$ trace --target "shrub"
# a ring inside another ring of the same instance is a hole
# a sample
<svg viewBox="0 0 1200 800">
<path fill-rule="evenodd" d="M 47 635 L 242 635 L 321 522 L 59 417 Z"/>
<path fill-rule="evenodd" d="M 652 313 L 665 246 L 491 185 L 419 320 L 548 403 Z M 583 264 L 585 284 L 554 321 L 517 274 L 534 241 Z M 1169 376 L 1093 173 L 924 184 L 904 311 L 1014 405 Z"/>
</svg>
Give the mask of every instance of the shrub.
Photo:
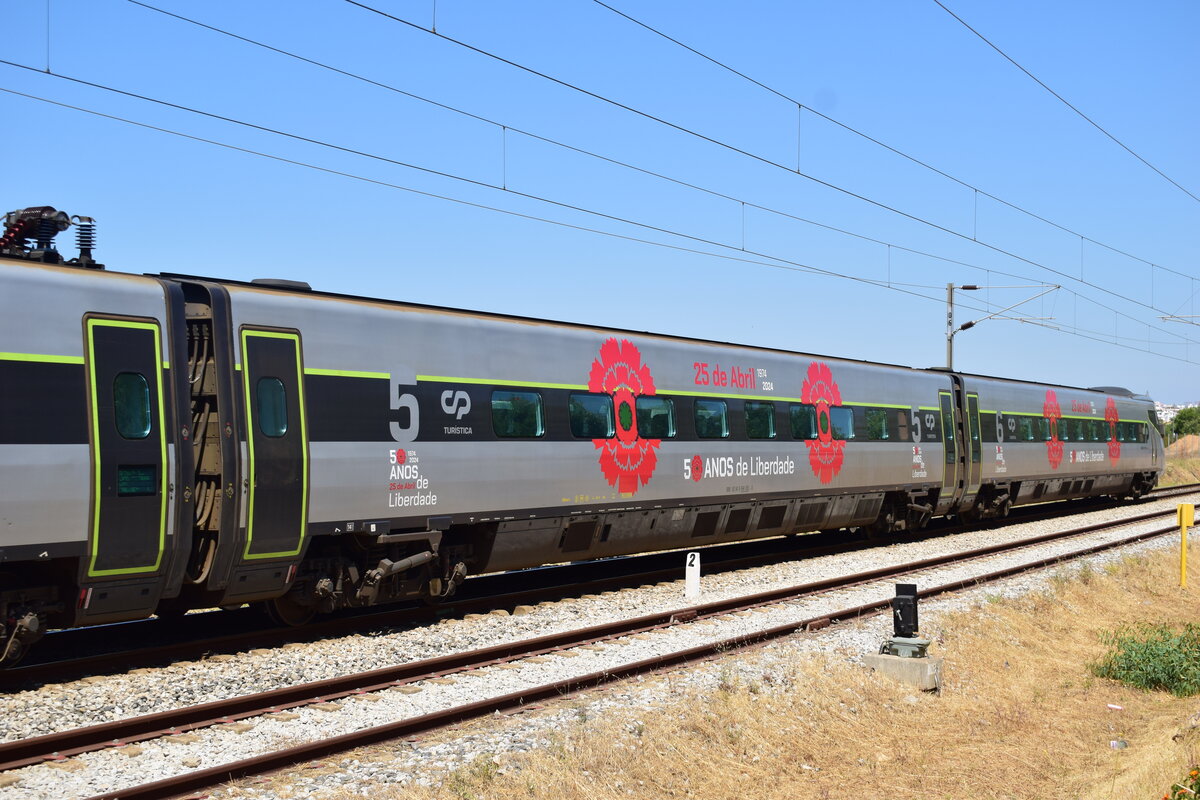
<svg viewBox="0 0 1200 800">
<path fill-rule="evenodd" d="M 1163 795 L 1163 800 L 1181 800 L 1184 798 L 1194 798 L 1200 791 L 1200 768 L 1194 767 L 1189 773 L 1188 777 L 1172 786 L 1170 792 Z"/>
<path fill-rule="evenodd" d="M 1180 698 L 1200 693 L 1200 625 L 1188 623 L 1180 632 L 1164 625 L 1143 624 L 1130 628 L 1124 628 L 1104 636 L 1103 640 L 1111 649 L 1099 662 L 1091 665 L 1092 672 L 1099 677 L 1117 680 L 1144 690 L 1165 690 Z"/>
</svg>

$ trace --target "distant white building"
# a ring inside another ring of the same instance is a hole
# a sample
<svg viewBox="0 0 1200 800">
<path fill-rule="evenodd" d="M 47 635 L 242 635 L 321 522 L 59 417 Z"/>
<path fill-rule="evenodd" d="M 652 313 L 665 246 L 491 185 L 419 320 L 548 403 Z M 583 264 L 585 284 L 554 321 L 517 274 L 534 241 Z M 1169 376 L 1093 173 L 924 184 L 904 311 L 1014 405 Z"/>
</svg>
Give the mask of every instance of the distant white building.
<svg viewBox="0 0 1200 800">
<path fill-rule="evenodd" d="M 1155 401 L 1157 416 L 1165 424 L 1169 424 L 1181 409 L 1197 407 L 1200 403 L 1192 403 L 1179 405 L 1167 404 Z"/>
</svg>

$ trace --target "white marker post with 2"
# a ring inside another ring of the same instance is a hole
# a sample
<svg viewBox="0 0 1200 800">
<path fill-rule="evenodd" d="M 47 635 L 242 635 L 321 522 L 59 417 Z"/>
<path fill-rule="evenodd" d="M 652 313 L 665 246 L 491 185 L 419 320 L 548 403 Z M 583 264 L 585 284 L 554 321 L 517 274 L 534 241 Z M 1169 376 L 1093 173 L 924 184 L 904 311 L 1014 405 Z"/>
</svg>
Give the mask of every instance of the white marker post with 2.
<svg viewBox="0 0 1200 800">
<path fill-rule="evenodd" d="M 697 552 L 690 552 L 686 554 L 685 569 L 685 599 L 694 600 L 700 598 L 700 554 Z"/>
</svg>

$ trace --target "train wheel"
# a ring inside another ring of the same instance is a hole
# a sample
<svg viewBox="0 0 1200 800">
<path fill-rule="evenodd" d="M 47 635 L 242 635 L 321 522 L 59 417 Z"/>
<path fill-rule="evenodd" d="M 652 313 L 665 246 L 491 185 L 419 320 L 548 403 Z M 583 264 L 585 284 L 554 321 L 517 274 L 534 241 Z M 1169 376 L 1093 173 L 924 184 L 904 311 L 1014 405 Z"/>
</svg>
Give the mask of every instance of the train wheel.
<svg viewBox="0 0 1200 800">
<path fill-rule="evenodd" d="M 278 625 L 286 627 L 300 627 L 307 624 L 314 618 L 317 609 L 315 605 L 303 605 L 293 600 L 288 594 L 263 602 L 263 609 L 269 618 Z"/>
<path fill-rule="evenodd" d="M 24 658 L 30 648 L 26 647 L 18 640 L 10 640 L 6 642 L 0 642 L 0 669 L 7 669 L 17 666 Z"/>
</svg>

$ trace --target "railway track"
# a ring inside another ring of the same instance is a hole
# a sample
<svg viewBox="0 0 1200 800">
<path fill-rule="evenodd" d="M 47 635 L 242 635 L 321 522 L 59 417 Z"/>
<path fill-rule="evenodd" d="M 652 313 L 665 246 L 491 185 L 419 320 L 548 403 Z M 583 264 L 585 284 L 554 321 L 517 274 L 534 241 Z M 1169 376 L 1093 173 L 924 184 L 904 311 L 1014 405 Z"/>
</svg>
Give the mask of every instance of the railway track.
<svg viewBox="0 0 1200 800">
<path fill-rule="evenodd" d="M 89 652 L 88 657 L 65 657 L 46 661 L 0 672 L 0 692 L 91 675 L 103 675 L 182 660 L 200 660 L 212 655 L 433 622 L 439 619 L 611 590 L 679 578 L 678 554 L 671 552 L 617 558 L 595 562 L 544 567 L 508 575 L 482 576 L 468 581 L 462 597 L 439 607 L 403 607 L 335 617 L 298 628 L 263 627 L 262 621 L 245 619 L 229 620 L 229 612 L 212 612 L 221 618 L 180 640 L 154 645 L 93 652 L 105 635 L 105 628 L 65 630 L 50 635 L 65 639 L 56 649 L 65 653 Z M 817 534 L 728 544 L 714 544 L 699 548 L 707 575 L 779 562 L 877 546 L 863 537 L 850 538 L 844 533 Z M 993 526 L 1023 523 L 1062 516 L 1064 506 L 1076 514 L 1110 506 L 1114 503 L 1068 502 L 1019 507 L 1007 520 L 992 521 Z M 111 626 L 131 640 L 156 640 L 161 632 L 153 629 L 158 620 Z M 894 540 L 904 542 L 959 533 L 971 528 L 947 523 L 913 534 L 897 534 Z M 1164 488 L 1145 496 L 1145 500 L 1159 500 L 1200 492 L 1200 483 Z M 235 632 L 214 634 L 211 630 L 219 625 L 244 628 Z M 51 641 L 39 646 L 50 651 Z"/>
<path fill-rule="evenodd" d="M 389 689 L 416 681 L 470 671 L 697 622 L 853 587 L 904 579 L 921 583 L 920 573 L 1139 523 L 1171 521 L 1136 533 L 957 580 L 923 588 L 920 596 L 929 597 L 1177 531 L 1171 510 L 1073 529 L 802 585 L 719 601 L 504 645 L 317 682 L 0 745 L 0 769 L 11 770 L 49 760 L 62 760 L 77 754 L 321 702 Z M 196 771 L 97 797 L 146 798 L 168 797 L 389 739 L 405 737 L 485 714 L 517 710 L 534 703 L 629 676 L 707 658 L 717 654 L 766 642 L 801 630 L 814 629 L 886 609 L 891 598 L 885 584 L 877 600 L 678 651 L 464 705 L 211 768 Z"/>
</svg>

